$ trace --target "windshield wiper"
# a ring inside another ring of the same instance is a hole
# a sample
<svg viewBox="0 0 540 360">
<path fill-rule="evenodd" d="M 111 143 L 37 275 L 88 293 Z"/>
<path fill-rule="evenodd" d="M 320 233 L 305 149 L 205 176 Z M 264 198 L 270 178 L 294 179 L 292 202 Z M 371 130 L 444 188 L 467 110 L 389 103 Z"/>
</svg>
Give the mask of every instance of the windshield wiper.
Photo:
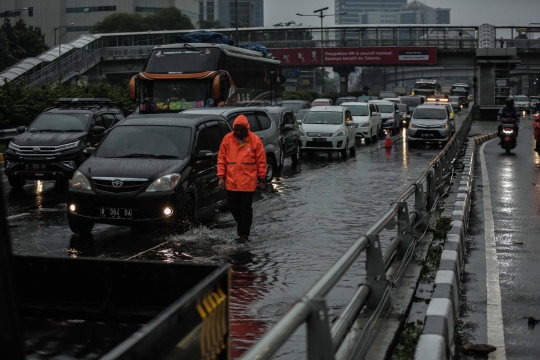
<svg viewBox="0 0 540 360">
<path fill-rule="evenodd" d="M 64 132 L 64 130 L 56 129 L 41 129 L 37 131 L 44 132 Z"/>
<path fill-rule="evenodd" d="M 71 129 L 67 129 L 69 130 L 64 130 L 64 132 L 80 132 L 84 130 Z"/>
<path fill-rule="evenodd" d="M 187 48 L 189 49 L 197 52 L 201 54 L 208 55 L 207 53 L 201 50 L 196 48 L 189 44 L 185 43 L 183 46 L 185 47 L 183 48 Z"/>
<path fill-rule="evenodd" d="M 136 153 L 134 154 L 130 154 L 122 156 L 118 156 L 118 158 L 151 158 L 164 159 L 175 158 L 179 158 L 178 156 L 170 155 L 165 155 L 145 154 L 140 154 Z"/>
</svg>

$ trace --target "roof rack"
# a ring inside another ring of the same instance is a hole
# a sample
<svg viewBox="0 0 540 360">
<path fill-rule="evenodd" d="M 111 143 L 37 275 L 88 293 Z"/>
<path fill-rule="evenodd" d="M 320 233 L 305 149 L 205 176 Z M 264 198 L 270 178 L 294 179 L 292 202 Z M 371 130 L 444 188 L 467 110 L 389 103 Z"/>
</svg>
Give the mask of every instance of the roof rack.
<svg viewBox="0 0 540 360">
<path fill-rule="evenodd" d="M 112 101 L 108 98 L 61 98 L 54 102 L 55 105 L 111 105 L 116 105 L 116 103 Z"/>
</svg>

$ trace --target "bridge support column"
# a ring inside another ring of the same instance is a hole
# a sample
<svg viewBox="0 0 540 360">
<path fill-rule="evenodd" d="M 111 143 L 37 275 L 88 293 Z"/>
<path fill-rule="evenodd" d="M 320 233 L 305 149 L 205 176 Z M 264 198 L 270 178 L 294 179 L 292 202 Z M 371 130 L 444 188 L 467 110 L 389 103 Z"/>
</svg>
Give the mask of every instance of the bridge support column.
<svg viewBox="0 0 540 360">
<path fill-rule="evenodd" d="M 333 66 L 333 71 L 338 73 L 340 78 L 340 88 L 339 90 L 340 96 L 347 96 L 348 94 L 348 78 L 350 73 L 355 71 L 354 70 L 354 66 Z"/>
</svg>

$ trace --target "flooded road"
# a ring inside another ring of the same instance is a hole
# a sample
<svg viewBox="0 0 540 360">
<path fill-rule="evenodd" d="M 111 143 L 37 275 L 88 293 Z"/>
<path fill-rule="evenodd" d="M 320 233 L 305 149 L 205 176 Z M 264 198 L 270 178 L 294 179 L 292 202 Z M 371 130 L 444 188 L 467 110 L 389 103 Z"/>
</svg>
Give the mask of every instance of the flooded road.
<svg viewBox="0 0 540 360">
<path fill-rule="evenodd" d="M 232 358 L 238 357 L 271 326 L 283 316 L 297 299 L 325 273 L 359 236 L 376 221 L 408 184 L 415 181 L 428 164 L 441 150 L 440 146 L 409 149 L 401 139 L 405 132 L 396 135 L 392 149 L 384 149 L 384 138 L 371 145 L 358 143 L 356 155 L 344 161 L 336 154 L 316 153 L 312 156 L 304 155 L 295 168 L 286 160 L 281 178 L 274 180 L 267 190 L 256 195 L 251 241 L 246 245 L 235 244 L 236 224 L 229 213 L 217 213 L 211 218 L 203 219 L 198 226 L 182 234 L 172 234 L 165 230 L 151 230 L 141 233 L 133 233 L 130 228 L 96 225 L 91 237 L 74 237 L 68 227 L 65 212 L 65 191 L 56 190 L 52 182 L 33 182 L 20 191 L 11 190 L 4 176 L 10 230 L 14 251 L 20 254 L 154 260 L 169 262 L 176 261 L 192 261 L 200 263 L 230 263 L 233 270 L 231 296 Z M 327 298 L 332 318 L 350 298 L 363 278 L 364 264 L 359 260 Z M 305 336 L 302 328 L 280 351 L 280 359 L 300 358 L 305 351 Z M 459 127 L 466 114 L 465 110 L 456 120 Z M 382 237 L 383 248 L 390 239 Z"/>
</svg>

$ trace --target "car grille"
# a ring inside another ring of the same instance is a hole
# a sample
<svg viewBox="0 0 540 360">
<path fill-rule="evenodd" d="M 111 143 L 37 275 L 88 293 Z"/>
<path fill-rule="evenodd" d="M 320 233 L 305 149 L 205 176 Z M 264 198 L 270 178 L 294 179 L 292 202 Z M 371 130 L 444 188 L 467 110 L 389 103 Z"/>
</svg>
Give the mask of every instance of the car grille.
<svg viewBox="0 0 540 360">
<path fill-rule="evenodd" d="M 19 146 L 19 150 L 15 151 L 17 155 L 25 157 L 40 158 L 51 157 L 55 157 L 61 154 L 62 151 L 57 151 L 55 146 Z"/>
<path fill-rule="evenodd" d="M 332 142 L 323 142 L 307 141 L 306 143 L 306 147 L 310 147 L 327 148 L 332 148 L 333 146 Z"/>
<path fill-rule="evenodd" d="M 129 178 L 92 178 L 94 184 L 97 190 L 104 192 L 115 193 L 121 193 L 136 192 L 149 180 L 145 179 L 141 179 L 137 178 L 133 179 Z"/>
<path fill-rule="evenodd" d="M 331 133 L 322 133 L 312 132 L 308 132 L 306 135 L 310 137 L 332 137 L 333 134 Z"/>
</svg>

